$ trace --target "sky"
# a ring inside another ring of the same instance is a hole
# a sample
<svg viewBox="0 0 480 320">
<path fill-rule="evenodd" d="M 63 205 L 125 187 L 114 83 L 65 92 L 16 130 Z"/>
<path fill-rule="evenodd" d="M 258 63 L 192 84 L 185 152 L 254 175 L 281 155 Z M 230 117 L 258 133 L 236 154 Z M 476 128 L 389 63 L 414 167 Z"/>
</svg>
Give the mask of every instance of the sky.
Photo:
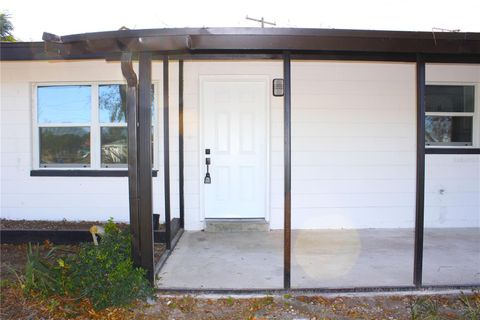
<svg viewBox="0 0 480 320">
<path fill-rule="evenodd" d="M 167 0 L 133 0 L 129 1 L 119 0 L 83 0 L 79 1 L 59 0 L 1 0 L 0 11 L 10 14 L 15 28 L 14 35 L 22 41 L 40 41 L 44 31 L 60 35 L 116 30 L 123 26 L 133 29 L 182 27 L 258 27 L 259 23 L 244 19 L 247 15 L 254 18 L 264 17 L 266 21 L 274 21 L 278 27 L 330 28 L 343 29 L 428 31 L 437 28 L 467 32 L 480 32 L 480 0 L 363 0 L 316 0 L 292 0 L 288 1 L 278 0 Z"/>
</svg>

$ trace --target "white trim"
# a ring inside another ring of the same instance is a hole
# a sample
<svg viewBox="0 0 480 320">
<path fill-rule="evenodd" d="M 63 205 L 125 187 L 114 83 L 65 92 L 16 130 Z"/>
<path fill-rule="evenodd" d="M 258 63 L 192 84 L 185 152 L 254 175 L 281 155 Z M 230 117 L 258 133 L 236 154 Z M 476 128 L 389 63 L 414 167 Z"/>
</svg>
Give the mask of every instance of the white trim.
<svg viewBox="0 0 480 320">
<path fill-rule="evenodd" d="M 126 81 L 63 81 L 59 82 L 32 82 L 30 86 L 31 90 L 31 132 L 32 142 L 31 146 L 32 162 L 31 167 L 35 170 L 67 170 L 71 169 L 80 170 L 110 170 L 127 169 L 127 165 L 114 165 L 107 167 L 102 167 L 101 160 L 101 143 L 100 138 L 101 127 L 126 127 L 127 123 L 100 123 L 98 94 L 100 85 L 113 85 L 115 84 L 126 85 Z M 49 86 L 90 86 L 91 90 L 91 108 L 90 123 L 47 123 L 39 125 L 37 117 L 37 91 L 38 87 Z M 40 166 L 39 131 L 40 127 L 90 127 L 90 163 L 87 167 L 76 165 L 52 165 L 45 167 Z M 154 88 L 154 106 L 153 111 L 155 116 L 152 119 L 153 133 L 154 137 L 153 160 L 152 169 L 157 170 L 158 166 L 158 154 L 159 150 L 158 143 L 158 101 L 159 89 L 158 81 L 151 81 Z"/>
<path fill-rule="evenodd" d="M 40 160 L 39 153 L 39 131 L 37 117 L 37 86 L 35 83 L 31 83 L 30 89 L 31 91 L 31 126 L 30 124 L 31 130 L 31 138 L 32 143 L 30 147 L 32 156 L 32 162 L 31 167 L 34 169 L 39 169 L 39 164 Z"/>
<path fill-rule="evenodd" d="M 426 112 L 425 115 L 428 116 L 446 116 L 467 117 L 471 117 L 475 115 L 475 112 Z"/>
<path fill-rule="evenodd" d="M 266 75 L 222 75 L 199 75 L 198 88 L 198 122 L 198 158 L 199 164 L 198 168 L 199 172 L 199 222 L 205 226 L 205 196 L 203 179 L 203 175 L 205 166 L 204 161 L 204 136 L 203 132 L 205 115 L 204 116 L 203 96 L 204 83 L 208 80 L 229 81 L 234 82 L 239 80 L 257 82 L 262 80 L 265 84 L 266 89 L 265 96 L 265 102 L 264 104 L 266 109 L 265 118 L 266 149 L 265 166 L 265 214 L 264 218 L 268 223 L 271 219 L 270 200 L 270 175 L 271 165 L 270 161 L 271 135 L 270 128 L 271 116 L 270 112 L 271 106 L 270 93 L 271 95 L 270 76 Z"/>
<path fill-rule="evenodd" d="M 91 108 L 90 131 L 90 147 L 91 159 L 90 168 L 101 168 L 101 150 L 99 119 L 99 101 L 98 97 L 99 91 L 98 83 L 91 86 Z"/>
</svg>

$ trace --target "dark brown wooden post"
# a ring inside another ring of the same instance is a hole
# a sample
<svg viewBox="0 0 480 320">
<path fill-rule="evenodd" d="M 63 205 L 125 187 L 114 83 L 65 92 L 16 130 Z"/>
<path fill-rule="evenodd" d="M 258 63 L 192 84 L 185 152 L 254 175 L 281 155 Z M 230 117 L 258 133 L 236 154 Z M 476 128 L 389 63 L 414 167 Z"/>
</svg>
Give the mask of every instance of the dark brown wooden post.
<svg viewBox="0 0 480 320">
<path fill-rule="evenodd" d="M 151 133 L 151 100 L 151 90 L 152 82 L 151 80 L 152 66 L 151 52 L 140 52 L 139 57 L 139 90 L 138 127 L 138 155 L 139 177 L 139 195 L 140 201 L 139 205 L 140 209 L 139 219 L 139 223 L 141 259 L 141 266 L 146 270 L 149 281 L 153 284 L 154 280 L 153 238 L 152 207 L 152 156 Z"/>
<path fill-rule="evenodd" d="M 171 223 L 170 210 L 171 212 L 170 203 L 170 160 L 169 153 L 170 155 L 169 146 L 169 60 L 167 55 L 163 59 L 163 117 L 164 139 L 164 191 L 165 213 L 166 249 L 171 250 Z"/>
<path fill-rule="evenodd" d="M 284 288 L 288 290 L 291 286 L 291 68 L 290 53 L 285 53 L 283 61 L 284 85 Z"/>
<path fill-rule="evenodd" d="M 184 61 L 179 59 L 179 123 L 179 202 L 180 228 L 184 228 L 184 172 L 184 112 L 183 114 L 184 102 L 183 90 L 184 88 Z"/>
<path fill-rule="evenodd" d="M 137 77 L 132 66 L 132 54 L 129 52 L 123 52 L 121 60 L 121 67 L 123 75 L 127 81 L 127 93 L 126 101 L 128 141 L 128 170 L 129 192 L 130 229 L 132 240 L 132 256 L 135 267 L 141 266 L 140 242 L 139 219 L 139 203 L 138 190 L 139 186 L 138 173 L 138 154 L 137 147 L 138 143 L 137 130 L 137 118 L 138 114 L 137 93 Z"/>
<path fill-rule="evenodd" d="M 417 146 L 416 169 L 416 202 L 415 225 L 414 261 L 414 270 L 413 279 L 414 285 L 418 287 L 422 286 L 423 256 L 424 224 L 424 216 L 425 172 L 425 62 L 422 56 L 418 54 L 416 64 L 416 83 L 417 125 Z"/>
</svg>

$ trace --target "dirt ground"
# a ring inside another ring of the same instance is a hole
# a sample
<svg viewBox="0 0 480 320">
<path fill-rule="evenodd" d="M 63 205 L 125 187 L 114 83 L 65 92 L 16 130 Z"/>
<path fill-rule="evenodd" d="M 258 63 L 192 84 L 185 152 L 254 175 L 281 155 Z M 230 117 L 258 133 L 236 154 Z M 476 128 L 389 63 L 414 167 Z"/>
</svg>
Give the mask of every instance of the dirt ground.
<svg viewBox="0 0 480 320">
<path fill-rule="evenodd" d="M 480 319 L 480 295 L 468 293 L 461 299 L 468 299 L 467 303 L 461 302 L 460 295 L 406 296 L 347 297 L 296 296 L 292 295 L 247 298 L 233 297 L 211 298 L 187 296 L 165 297 L 159 296 L 150 304 L 140 303 L 124 308 L 110 308 L 100 311 L 94 311 L 88 301 L 67 301 L 63 298 L 52 298 L 45 300 L 36 297 L 28 298 L 23 295 L 21 290 L 13 288 L 3 288 L 1 294 L 0 319 L 104 319 L 181 319 L 190 320 L 211 319 L 222 320 L 239 319 L 254 320 L 266 319 L 301 320 L 308 319 L 312 320 L 329 319 L 396 319 L 400 320 L 415 319 L 435 320 L 446 319 L 465 319 L 476 320 Z"/>
<path fill-rule="evenodd" d="M 102 225 L 106 222 L 96 221 L 69 221 L 65 220 L 59 221 L 33 220 L 14 220 L 0 219 L 0 230 L 89 230 L 90 227 L 94 225 Z M 27 245 L 13 245 L 1 244 L 1 256 L 0 260 L 1 266 L 1 279 L 12 278 L 12 273 L 6 272 L 13 268 L 16 272 L 23 270 L 24 264 L 25 266 Z M 155 243 L 154 248 L 154 259 L 156 263 L 158 261 L 165 250 L 165 244 L 161 243 Z M 60 248 L 59 253 L 63 250 L 76 250 L 76 246 L 55 246 Z M 41 246 L 40 249 L 41 254 L 46 253 L 49 249 L 48 243 L 47 246 Z M 128 228 L 128 224 L 124 223 L 116 223 L 120 229 Z M 160 224 L 160 230 L 164 229 L 164 224 Z"/>
<path fill-rule="evenodd" d="M 96 225 L 102 225 L 106 222 L 98 221 L 70 221 L 64 220 L 58 221 L 36 220 L 14 220 L 0 219 L 0 230 L 10 230 L 14 229 L 29 230 L 35 229 L 40 230 L 89 230 L 91 226 Z M 125 229 L 128 225 L 124 223 L 117 223 L 118 226 Z"/>
<path fill-rule="evenodd" d="M 39 297 L 28 297 L 23 294 L 13 270 L 20 276 L 24 268 L 27 245 L 1 245 L 1 281 L 0 304 L 0 319 L 134 319 L 257 319 L 283 319 L 290 320 L 313 319 L 473 319 L 480 320 L 480 291 L 470 291 L 463 294 L 416 296 L 412 295 L 384 296 L 365 296 L 361 297 L 345 296 L 330 297 L 326 296 L 286 295 L 265 296 L 252 298 L 240 297 L 220 297 L 171 296 L 159 295 L 150 304 L 138 303 L 127 308 L 111 308 L 98 312 L 94 310 L 88 301 L 74 300 L 58 297 L 43 299 Z M 59 246 L 58 251 L 73 252 L 78 246 Z M 50 244 L 40 246 L 42 252 L 48 251 Z"/>
<path fill-rule="evenodd" d="M 148 304 L 139 302 L 126 308 L 110 308 L 100 311 L 95 311 L 88 300 L 75 300 L 63 297 L 50 297 L 46 299 L 36 296 L 25 296 L 16 275 L 22 276 L 26 260 L 27 245 L 12 245 L 2 244 L 0 250 L 1 255 L 0 282 L 0 319 L 149 319 L 247 319 L 251 320 L 270 319 L 300 320 L 307 319 L 429 319 L 469 319 L 480 320 L 480 291 L 475 290 L 462 293 L 425 295 L 412 295 L 318 296 L 292 294 L 252 297 L 238 296 L 234 297 L 184 296 L 177 295 L 173 296 L 159 295 Z M 35 222 L 32 228 L 32 223 L 21 222 L 11 223 L 2 219 L 1 224 L 2 229 L 7 227 L 28 229 L 33 228 L 56 228 L 69 229 L 91 226 L 93 222 L 78 223 L 64 222 L 53 224 L 49 222 Z M 77 251 L 78 246 L 57 246 L 58 254 Z M 52 244 L 47 242 L 40 246 L 41 253 L 51 249 Z M 156 245 L 154 257 L 158 258 L 164 248 L 160 245 Z"/>
</svg>

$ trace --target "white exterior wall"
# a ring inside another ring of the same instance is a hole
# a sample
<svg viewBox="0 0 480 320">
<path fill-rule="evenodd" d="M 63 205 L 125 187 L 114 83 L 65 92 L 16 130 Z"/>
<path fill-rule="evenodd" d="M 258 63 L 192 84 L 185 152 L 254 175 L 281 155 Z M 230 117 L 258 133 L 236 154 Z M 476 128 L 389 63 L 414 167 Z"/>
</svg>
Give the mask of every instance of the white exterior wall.
<svg viewBox="0 0 480 320">
<path fill-rule="evenodd" d="M 119 63 L 99 61 L 82 61 L 56 62 L 36 61 L 34 62 L 2 62 L 0 66 L 1 80 L 0 96 L 1 158 L 1 217 L 10 219 L 79 220 L 106 220 L 112 217 L 118 221 L 128 221 L 128 182 L 126 177 L 30 177 L 30 172 L 33 168 L 32 117 L 33 104 L 32 93 L 34 84 L 49 83 L 65 84 L 124 81 Z M 171 177 L 172 181 L 172 217 L 178 216 L 178 155 L 178 126 L 178 86 L 171 86 L 171 121 L 170 125 L 172 136 L 170 144 L 172 155 Z M 161 125 L 157 125 L 155 134 L 157 135 L 155 167 L 158 171 L 158 177 L 153 178 L 153 196 L 154 212 L 163 212 L 163 132 Z M 162 124 L 162 110 L 158 107 L 162 101 L 162 63 L 153 63 L 152 80 L 156 86 L 157 124 Z M 178 82 L 178 63 L 171 63 L 171 83 Z"/>
<path fill-rule="evenodd" d="M 292 228 L 350 228 L 413 227 L 415 202 L 415 154 L 416 150 L 415 93 L 415 68 L 414 64 L 393 63 L 309 62 L 294 62 L 292 68 Z"/>
<path fill-rule="evenodd" d="M 350 228 L 413 227 L 415 199 L 415 64 L 390 63 L 309 62 L 294 61 L 292 65 L 292 228 Z M 33 82 L 123 81 L 119 64 L 100 61 L 78 62 L 1 62 L 1 218 L 30 219 L 106 220 L 110 217 L 128 221 L 128 187 L 126 177 L 29 177 L 32 166 L 32 146 L 31 91 Z M 271 80 L 283 77 L 281 61 L 219 62 L 186 61 L 185 66 L 184 99 L 185 139 L 185 229 L 196 230 L 203 228 L 200 192 L 201 171 L 199 136 L 199 76 L 204 75 L 265 75 Z M 480 182 L 479 156 L 445 156 L 427 156 L 426 207 L 426 225 L 434 227 L 465 226 L 478 225 L 480 210 L 479 198 Z M 270 94 L 269 200 L 271 211 L 266 215 L 272 229 L 283 228 L 283 99 Z M 171 189 L 172 216 L 178 216 L 178 64 L 170 63 Z M 427 66 L 427 81 L 480 81 L 479 66 Z M 154 181 L 154 212 L 163 213 L 163 196 L 162 111 L 158 111 L 156 167 L 159 171 Z M 157 106 L 162 103 L 162 64 L 153 63 L 153 80 L 157 87 Z M 439 196 L 439 188 L 446 190 Z"/>
<path fill-rule="evenodd" d="M 426 155 L 425 209 L 425 227 L 480 227 L 480 155 Z M 476 99 L 475 104 L 476 110 L 474 140 L 476 147 L 480 148 L 480 65 L 457 65 L 427 64 L 426 69 L 426 83 L 457 83 L 476 84 Z"/>
</svg>

